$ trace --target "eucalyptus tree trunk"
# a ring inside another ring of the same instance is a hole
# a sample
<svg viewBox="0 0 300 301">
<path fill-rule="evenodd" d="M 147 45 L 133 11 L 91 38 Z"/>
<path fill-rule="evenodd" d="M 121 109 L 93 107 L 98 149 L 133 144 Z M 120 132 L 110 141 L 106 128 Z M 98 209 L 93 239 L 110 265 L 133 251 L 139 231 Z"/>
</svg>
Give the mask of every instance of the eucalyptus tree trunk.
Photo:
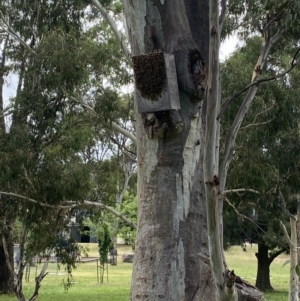
<svg viewBox="0 0 300 301">
<path fill-rule="evenodd" d="M 0 43 L 2 43 L 2 50 L 0 56 L 0 136 L 4 138 L 5 132 L 4 104 L 3 94 L 3 90 L 5 77 L 6 54 L 8 41 L 8 35 L 3 41 L 0 36 Z M 13 292 L 13 275 L 10 271 L 6 263 L 5 251 L 2 242 L 2 238 L 0 238 L 0 293 L 8 294 Z M 0 233 L 4 236 L 8 243 L 8 248 L 9 260 L 12 266 L 13 264 L 13 246 L 12 229 L 13 221 L 9 221 L 9 225 L 0 225 L 1 230 Z M 1 215 L 6 215 L 6 211 L 0 211 L 0 220 L 4 220 Z M 2 203 L 6 201 L 0 199 L 0 207 L 5 208 Z M 5 231 L 4 227 L 7 228 Z M 2 138 L 3 142 L 5 140 Z"/>
<path fill-rule="evenodd" d="M 294 216 L 290 215 L 290 221 L 291 233 L 290 237 L 289 235 L 286 228 L 282 222 L 280 222 L 286 238 L 288 242 L 290 249 L 290 270 L 289 291 L 289 301 L 298 301 L 299 299 L 298 292 L 299 294 L 299 277 L 297 272 L 299 271 L 298 263 L 297 240 L 297 216 Z"/>
<path fill-rule="evenodd" d="M 296 271 L 299 271 L 298 263 L 297 240 L 297 218 L 290 218 L 291 233 L 290 246 L 290 256 L 291 260 L 290 265 L 290 283 L 289 300 L 292 301 L 298 301 L 299 299 L 299 276 Z M 295 268 L 298 267 L 298 269 Z"/>
<path fill-rule="evenodd" d="M 179 89 L 180 109 L 171 111 L 167 122 L 163 122 L 156 127 L 147 123 L 148 118 L 159 118 L 159 114 L 141 114 L 136 111 L 136 121 L 138 160 L 138 228 L 132 284 L 131 300 L 163 300 L 172 301 L 214 300 L 214 289 L 209 266 L 199 258 L 198 253 L 208 254 L 208 238 L 202 164 L 203 157 L 202 153 L 203 127 L 201 115 L 202 99 L 193 75 L 205 76 L 205 65 L 208 59 L 208 8 L 207 1 L 199 1 L 123 0 L 129 38 L 133 56 L 162 51 L 174 55 Z M 163 136 L 160 132 L 160 127 L 164 127 Z M 154 135 L 146 135 L 152 130 Z M 196 63 L 199 67 L 196 73 Z"/>
</svg>

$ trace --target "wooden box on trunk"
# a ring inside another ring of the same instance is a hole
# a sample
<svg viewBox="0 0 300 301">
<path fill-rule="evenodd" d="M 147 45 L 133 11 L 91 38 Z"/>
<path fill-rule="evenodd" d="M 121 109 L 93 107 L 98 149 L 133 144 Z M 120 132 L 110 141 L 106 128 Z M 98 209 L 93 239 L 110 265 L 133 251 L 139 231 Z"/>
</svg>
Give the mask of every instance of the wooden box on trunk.
<svg viewBox="0 0 300 301">
<path fill-rule="evenodd" d="M 156 52 L 145 55 L 136 56 L 132 58 L 135 80 L 136 89 L 135 90 L 139 113 L 144 113 L 180 109 L 180 105 L 177 81 L 175 62 L 173 55 L 160 52 Z"/>
</svg>

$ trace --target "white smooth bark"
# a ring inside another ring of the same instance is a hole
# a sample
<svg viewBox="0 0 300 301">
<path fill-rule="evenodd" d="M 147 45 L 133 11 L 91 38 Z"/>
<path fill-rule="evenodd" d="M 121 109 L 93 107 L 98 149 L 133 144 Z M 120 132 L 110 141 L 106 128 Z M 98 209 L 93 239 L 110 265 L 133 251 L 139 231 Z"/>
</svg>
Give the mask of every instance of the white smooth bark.
<svg viewBox="0 0 300 301">
<path fill-rule="evenodd" d="M 233 281 L 229 283 L 227 271 L 225 271 L 223 249 L 220 228 L 221 230 L 219 197 L 220 193 L 219 182 L 219 151 L 218 147 L 219 145 L 220 125 L 217 118 L 220 108 L 220 85 L 219 58 L 220 36 L 218 8 L 219 4 L 217 0 L 210 0 L 209 4 L 210 38 L 209 67 L 207 89 L 207 106 L 205 114 L 206 122 L 206 132 L 204 144 L 204 175 L 206 196 L 209 242 L 210 263 L 217 293 L 218 298 L 223 301 L 228 300 L 238 300 L 237 292 Z"/>
<path fill-rule="evenodd" d="M 295 217 L 290 217 L 291 236 L 289 237 L 288 233 L 286 228 L 282 222 L 280 222 L 286 238 L 288 242 L 290 249 L 290 269 L 289 290 L 289 301 L 298 301 L 299 299 L 299 277 L 296 271 L 296 267 L 298 266 L 297 237 L 297 218 Z"/>
</svg>

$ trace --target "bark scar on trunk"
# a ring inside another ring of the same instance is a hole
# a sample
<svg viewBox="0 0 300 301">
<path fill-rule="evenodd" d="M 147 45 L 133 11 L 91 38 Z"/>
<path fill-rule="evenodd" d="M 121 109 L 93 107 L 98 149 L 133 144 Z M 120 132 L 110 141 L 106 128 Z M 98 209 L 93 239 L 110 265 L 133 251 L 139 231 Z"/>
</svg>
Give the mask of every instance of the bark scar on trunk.
<svg viewBox="0 0 300 301">
<path fill-rule="evenodd" d="M 218 177 L 219 176 L 215 175 L 214 174 L 213 179 L 212 181 L 206 181 L 205 184 L 208 185 L 215 186 L 219 186 L 220 182 Z"/>
<path fill-rule="evenodd" d="M 190 50 L 188 55 L 189 61 L 188 69 L 194 83 L 195 87 L 195 96 L 192 100 L 195 102 L 198 102 L 203 100 L 206 94 L 207 76 L 207 68 L 204 60 L 199 50 L 197 49 L 192 49 L 194 50 Z"/>
</svg>

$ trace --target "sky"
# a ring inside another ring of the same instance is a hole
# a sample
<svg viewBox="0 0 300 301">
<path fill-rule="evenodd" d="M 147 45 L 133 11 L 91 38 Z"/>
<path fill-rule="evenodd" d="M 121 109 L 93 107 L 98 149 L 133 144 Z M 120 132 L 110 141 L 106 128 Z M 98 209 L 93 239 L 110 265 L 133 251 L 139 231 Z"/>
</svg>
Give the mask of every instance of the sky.
<svg viewBox="0 0 300 301">
<path fill-rule="evenodd" d="M 237 48 L 239 45 L 239 40 L 237 36 L 235 35 L 233 35 L 228 38 L 221 44 L 220 51 L 220 60 L 223 61 L 227 59 Z"/>
</svg>

